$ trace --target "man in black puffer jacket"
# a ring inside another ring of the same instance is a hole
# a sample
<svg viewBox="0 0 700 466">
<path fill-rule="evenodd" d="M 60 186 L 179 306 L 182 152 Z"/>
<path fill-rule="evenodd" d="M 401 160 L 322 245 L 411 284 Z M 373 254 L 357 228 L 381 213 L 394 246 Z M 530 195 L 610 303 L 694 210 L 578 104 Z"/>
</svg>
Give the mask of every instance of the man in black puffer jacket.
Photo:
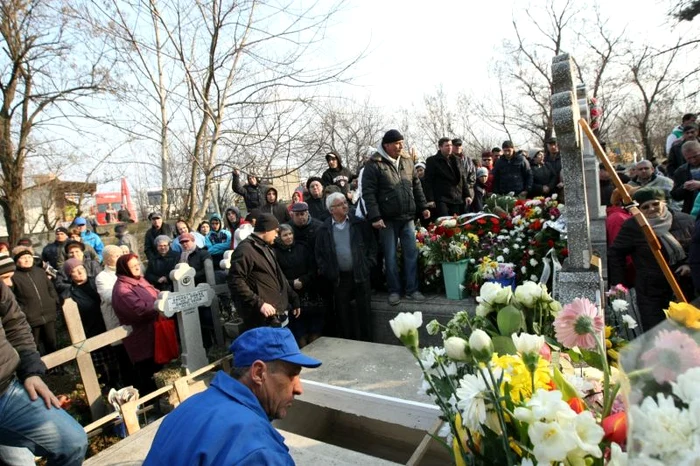
<svg viewBox="0 0 700 466">
<path fill-rule="evenodd" d="M 69 415 L 59 407 L 60 403 L 40 377 L 47 371 L 36 348 L 30 327 L 10 290 L 4 281 L 0 281 L 0 428 L 3 445 L 18 448 L 3 449 L 2 463 L 21 464 L 27 460 L 32 464 L 34 455 L 44 456 L 50 464 L 77 466 L 82 465 L 87 447 L 87 437 L 82 427 Z M 10 265 L 14 271 L 14 264 L 9 256 L 0 257 L 0 271 L 5 272 Z"/>
<path fill-rule="evenodd" d="M 241 186 L 240 177 L 240 169 L 234 168 L 232 176 L 232 190 L 243 197 L 248 212 L 254 209 L 259 209 L 265 202 L 262 186 L 261 188 L 256 177 L 249 174 L 247 178 L 247 184 Z"/>
<path fill-rule="evenodd" d="M 532 186 L 533 181 L 532 174 L 528 161 L 521 155 L 516 155 L 513 143 L 510 141 L 506 141 L 502 144 L 503 154 L 496 162 L 493 169 L 493 191 L 497 194 L 507 194 L 512 192 L 515 196 L 526 197 Z"/>
<path fill-rule="evenodd" d="M 427 202 L 435 205 L 435 217 L 459 215 L 465 212 L 466 207 L 474 196 L 470 192 L 462 162 L 452 151 L 452 143 L 449 138 L 443 137 L 438 141 L 439 151 L 434 155 L 427 158 L 425 166 L 425 175 L 422 182 Z"/>
<path fill-rule="evenodd" d="M 405 288 L 406 298 L 421 301 L 425 299 L 418 289 L 417 270 L 418 251 L 416 247 L 414 219 L 417 209 L 422 212 L 423 218 L 428 218 L 430 214 L 421 184 L 414 170 L 414 163 L 403 150 L 403 137 L 398 130 L 390 130 L 384 136 L 376 153 L 372 155 L 365 167 L 362 180 L 363 197 L 367 211 L 367 219 L 375 229 L 379 229 L 379 239 L 384 253 L 387 283 L 389 292 L 389 304 L 396 305 L 400 304 L 401 283 L 399 278 L 397 258 L 397 241 L 400 241 L 404 260 Z"/>
<path fill-rule="evenodd" d="M 324 187 L 331 185 L 335 185 L 339 187 L 344 195 L 347 195 L 349 187 L 350 179 L 352 177 L 352 173 L 342 165 L 342 161 L 339 155 L 336 151 L 330 151 L 325 157 L 329 168 L 322 173 L 322 182 Z"/>
</svg>

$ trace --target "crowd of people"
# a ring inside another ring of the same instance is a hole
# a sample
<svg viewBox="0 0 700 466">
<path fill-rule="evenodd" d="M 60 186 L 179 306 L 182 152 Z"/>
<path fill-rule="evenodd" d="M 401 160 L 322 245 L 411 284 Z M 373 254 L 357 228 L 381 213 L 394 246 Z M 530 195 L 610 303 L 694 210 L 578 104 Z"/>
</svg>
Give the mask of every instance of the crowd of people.
<svg viewBox="0 0 700 466">
<path fill-rule="evenodd" d="M 161 366 L 154 360 L 154 323 L 160 315 L 153 307 L 159 292 L 173 290 L 170 272 L 181 262 L 195 269 L 195 282 L 227 282 L 233 303 L 245 330 L 269 327 L 287 327 L 298 348 L 326 335 L 372 342 L 371 290 L 386 287 L 389 305 L 426 300 L 419 287 L 415 223 L 482 210 L 490 193 L 528 197 L 557 195 L 563 201 L 562 163 L 556 138 L 547 138 L 544 150 L 518 150 L 510 140 L 481 154 L 479 161 L 465 155 L 460 138 L 439 138 L 436 153 L 423 161 L 412 159 L 404 149 L 404 138 L 398 130 L 387 131 L 376 149 L 368 152 L 356 175 L 343 165 L 340 154 L 332 150 L 324 156 L 328 167 L 320 176 L 312 176 L 293 195 L 290 204 L 280 201 L 276 188 L 261 185 L 252 173 L 242 184 L 240 170 L 233 169 L 232 187 L 245 201 L 246 216 L 235 205 L 200 222 L 195 231 L 183 218 L 167 224 L 160 212 L 151 213 L 141 252 L 138 239 L 129 232 L 130 222 L 119 223 L 114 229 L 115 243 L 106 246 L 84 218 L 77 217 L 69 228 L 57 227 L 54 239 L 38 255 L 26 239 L 13 248 L 0 242 L 0 400 L 11 396 L 12 409 L 24 409 L 40 396 L 47 408 L 58 405 L 54 396 L 39 377 L 46 372 L 39 356 L 57 350 L 56 322 L 64 299 L 70 298 L 76 303 L 87 338 L 124 324 L 132 326 L 132 333 L 121 342 L 90 352 L 96 369 L 105 387 L 133 385 L 143 394 L 155 390 L 153 375 Z M 700 287 L 700 230 L 695 229 L 695 217 L 700 211 L 700 141 L 694 115 L 684 115 L 682 123 L 669 137 L 667 164 L 656 166 L 646 159 L 619 173 L 661 242 L 662 252 L 690 299 Z M 601 204 L 607 206 L 609 284 L 622 283 L 636 288 L 642 324 L 646 330 L 664 318 L 662 310 L 673 296 L 637 224 L 625 208 L 621 192 L 613 190 L 608 173 L 600 169 Z M 7 418 L 5 406 L 0 411 L 0 431 L 12 446 L 0 445 L 3 457 L 26 457 L 27 449 L 52 458 L 53 464 L 74 464 L 85 448 L 83 432 L 54 409 L 43 409 L 43 418 L 70 437 L 70 448 L 40 447 L 35 434 L 25 435 L 31 423 Z M 262 382 L 246 371 L 234 375 L 252 390 Z M 199 309 L 204 328 L 211 324 L 211 312 Z M 204 346 L 212 344 L 203 329 Z M 208 277 L 208 260 L 215 275 Z"/>
</svg>

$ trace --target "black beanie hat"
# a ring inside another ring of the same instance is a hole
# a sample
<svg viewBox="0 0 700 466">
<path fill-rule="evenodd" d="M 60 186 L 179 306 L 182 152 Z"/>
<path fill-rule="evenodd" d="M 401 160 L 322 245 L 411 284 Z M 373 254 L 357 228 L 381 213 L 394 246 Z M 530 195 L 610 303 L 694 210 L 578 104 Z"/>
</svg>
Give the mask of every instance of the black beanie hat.
<svg viewBox="0 0 700 466">
<path fill-rule="evenodd" d="M 383 137 L 382 140 L 382 144 L 386 144 L 393 143 L 395 142 L 404 140 L 404 138 L 399 131 L 395 129 L 390 129 L 392 130 L 387 131 Z"/>
<path fill-rule="evenodd" d="M 306 183 L 306 187 L 307 191 L 310 191 L 310 184 L 315 181 L 317 181 L 323 185 L 322 179 L 319 177 L 309 177 Z"/>
<path fill-rule="evenodd" d="M 30 247 L 24 246 L 16 246 L 12 251 L 13 255 L 13 259 L 16 263 L 20 257 L 24 255 L 28 255 L 33 256 L 33 251 Z"/>
<path fill-rule="evenodd" d="M 254 228 L 254 232 L 263 233 L 271 231 L 276 229 L 279 227 L 279 223 L 277 219 L 271 214 L 264 213 L 257 216 L 256 223 Z"/>
<path fill-rule="evenodd" d="M 665 201 L 666 197 L 664 191 L 658 188 L 644 188 L 640 189 L 633 194 L 633 200 L 640 205 L 651 200 L 656 200 Z"/>
</svg>

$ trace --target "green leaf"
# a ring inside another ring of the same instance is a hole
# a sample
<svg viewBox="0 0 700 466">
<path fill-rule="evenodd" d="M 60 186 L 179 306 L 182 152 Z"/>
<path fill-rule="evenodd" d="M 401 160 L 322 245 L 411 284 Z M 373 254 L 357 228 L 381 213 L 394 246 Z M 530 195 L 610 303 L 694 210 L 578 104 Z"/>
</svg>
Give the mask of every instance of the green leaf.
<svg viewBox="0 0 700 466">
<path fill-rule="evenodd" d="M 517 353 L 516 349 L 512 340 L 508 335 L 508 337 L 500 335 L 502 336 L 496 336 L 492 338 L 494 349 L 495 352 L 500 355 L 509 354 L 513 355 Z"/>
<path fill-rule="evenodd" d="M 578 395 L 575 389 L 566 379 L 557 367 L 555 365 L 553 372 L 553 379 L 557 387 L 562 393 L 562 399 L 567 402 L 573 398 L 578 398 Z"/>
<path fill-rule="evenodd" d="M 520 329 L 523 318 L 522 312 L 518 309 L 511 305 L 509 305 L 504 307 L 498 312 L 497 321 L 498 328 L 501 335 L 508 336 L 516 332 Z"/>
</svg>

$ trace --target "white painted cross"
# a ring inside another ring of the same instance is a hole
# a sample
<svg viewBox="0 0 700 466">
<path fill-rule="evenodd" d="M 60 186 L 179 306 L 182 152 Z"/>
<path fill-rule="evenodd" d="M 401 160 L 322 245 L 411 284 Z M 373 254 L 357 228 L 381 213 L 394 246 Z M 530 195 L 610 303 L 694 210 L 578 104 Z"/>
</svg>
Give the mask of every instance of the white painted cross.
<svg viewBox="0 0 700 466">
<path fill-rule="evenodd" d="M 208 361 L 203 347 L 198 309 L 199 306 L 209 306 L 214 298 L 214 291 L 207 283 L 201 283 L 195 287 L 194 282 L 195 270 L 185 263 L 176 264 L 175 269 L 170 273 L 170 277 L 174 284 L 175 292 L 160 292 L 155 304 L 155 308 L 164 313 L 167 318 L 177 314 L 178 324 L 182 349 L 181 354 L 182 364 L 189 373 L 193 372 L 207 365 Z"/>
</svg>

